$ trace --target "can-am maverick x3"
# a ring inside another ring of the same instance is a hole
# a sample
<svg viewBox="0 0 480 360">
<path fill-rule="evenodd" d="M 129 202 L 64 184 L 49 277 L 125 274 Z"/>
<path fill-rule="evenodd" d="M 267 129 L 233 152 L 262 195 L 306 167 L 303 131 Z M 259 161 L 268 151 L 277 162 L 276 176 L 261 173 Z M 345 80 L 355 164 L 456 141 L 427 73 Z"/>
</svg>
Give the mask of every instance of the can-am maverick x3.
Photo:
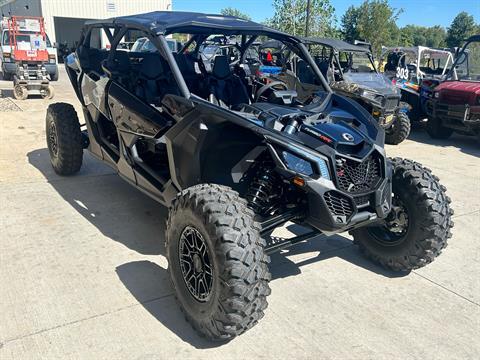
<svg viewBox="0 0 480 360">
<path fill-rule="evenodd" d="M 259 24 L 234 17 L 180 12 L 155 12 L 146 14 L 89 22 L 85 26 L 76 52 L 67 57 L 66 69 L 83 109 L 85 128 L 80 125 L 74 107 L 62 102 L 48 107 L 46 119 L 47 142 L 53 168 L 58 174 L 69 175 L 80 171 L 84 148 L 117 171 L 121 177 L 169 208 L 166 230 L 166 252 L 171 280 L 179 303 L 187 318 L 198 332 L 211 339 L 230 339 L 253 327 L 263 316 L 270 290 L 269 254 L 318 235 L 351 231 L 356 243 L 369 258 L 392 270 L 407 271 L 430 264 L 446 245 L 452 227 L 450 204 L 444 188 L 430 170 L 411 160 L 386 158 L 384 147 L 384 132 L 365 110 L 355 102 L 332 92 L 301 40 Z M 310 68 L 316 82 L 307 88 L 293 77 L 294 88 L 272 80 L 256 59 L 244 59 L 248 49 L 260 35 L 281 41 Z M 215 56 L 211 73 L 207 72 L 198 53 L 203 43 L 212 35 L 237 36 L 241 60 L 231 67 L 226 56 Z M 148 37 L 159 52 L 139 53 L 116 48 L 128 32 Z M 272 241 L 268 234 L 289 220 L 310 227 L 310 232 L 290 239 Z M 189 34 L 190 39 L 177 54 L 171 52 L 165 37 L 174 33 Z M 99 48 L 96 38 L 100 30 L 110 42 L 109 48 Z M 298 100 L 296 88 L 310 95 Z"/>
</svg>

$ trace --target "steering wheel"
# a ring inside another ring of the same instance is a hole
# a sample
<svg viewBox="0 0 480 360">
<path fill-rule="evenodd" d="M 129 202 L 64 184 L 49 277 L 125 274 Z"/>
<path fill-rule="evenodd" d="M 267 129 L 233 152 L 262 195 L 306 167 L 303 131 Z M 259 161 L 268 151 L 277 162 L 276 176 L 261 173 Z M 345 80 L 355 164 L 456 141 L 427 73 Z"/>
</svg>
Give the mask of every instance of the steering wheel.
<svg viewBox="0 0 480 360">
<path fill-rule="evenodd" d="M 288 87 L 284 82 L 280 81 L 274 81 L 265 85 L 258 89 L 255 95 L 254 102 L 258 102 L 262 96 L 264 94 L 269 90 L 273 91 L 278 90 L 288 90 Z"/>
</svg>

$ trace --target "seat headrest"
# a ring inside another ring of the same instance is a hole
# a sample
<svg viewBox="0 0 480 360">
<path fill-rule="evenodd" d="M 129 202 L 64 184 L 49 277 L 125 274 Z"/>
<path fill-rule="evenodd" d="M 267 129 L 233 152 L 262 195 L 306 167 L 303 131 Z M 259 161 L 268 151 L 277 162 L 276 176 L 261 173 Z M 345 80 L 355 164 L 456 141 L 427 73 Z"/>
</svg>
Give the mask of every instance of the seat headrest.
<svg viewBox="0 0 480 360">
<path fill-rule="evenodd" d="M 146 54 L 141 62 L 141 75 L 147 79 L 152 79 L 150 80 L 156 79 L 164 75 L 163 60 L 159 54 L 152 53 L 154 54 Z"/>
<path fill-rule="evenodd" d="M 227 56 L 220 55 L 215 57 L 213 66 L 212 71 L 212 75 L 217 78 L 222 79 L 224 79 L 231 75 L 231 72 Z"/>
</svg>

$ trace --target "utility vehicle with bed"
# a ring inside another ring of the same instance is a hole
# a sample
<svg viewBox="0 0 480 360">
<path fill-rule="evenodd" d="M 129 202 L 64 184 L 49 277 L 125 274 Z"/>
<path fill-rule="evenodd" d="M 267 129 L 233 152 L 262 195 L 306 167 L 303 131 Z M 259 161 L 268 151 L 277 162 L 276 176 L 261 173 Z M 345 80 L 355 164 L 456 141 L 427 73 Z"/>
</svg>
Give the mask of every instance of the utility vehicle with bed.
<svg viewBox="0 0 480 360">
<path fill-rule="evenodd" d="M 199 333 L 213 340 L 228 340 L 251 328 L 263 317 L 270 291 L 269 254 L 322 234 L 327 235 L 350 231 L 361 250 L 374 261 L 392 270 L 408 271 L 431 263 L 447 244 L 452 225 L 450 203 L 444 188 L 430 170 L 411 160 L 386 158 L 384 147 L 384 131 L 364 108 L 352 100 L 333 93 L 300 39 L 259 24 L 234 17 L 180 12 L 154 12 L 146 14 L 89 22 L 85 25 L 77 50 L 67 58 L 66 69 L 83 109 L 85 124 L 81 126 L 73 106 L 63 103 L 52 104 L 46 112 L 46 135 L 52 166 L 59 175 L 70 175 L 80 171 L 84 149 L 116 170 L 122 178 L 169 208 L 165 239 L 169 273 L 178 301 L 188 320 Z M 259 36 L 281 41 L 300 62 L 304 61 L 315 79 L 307 88 L 290 72 L 279 74 L 289 81 L 272 80 L 270 70 L 246 55 Z M 210 72 L 206 70 L 199 49 L 214 36 L 236 37 L 241 60 L 230 64 L 228 55 L 216 55 Z M 158 51 L 154 52 L 125 51 L 117 46 L 129 31 L 147 37 Z M 290 220 L 311 230 L 293 238 L 281 240 L 268 236 L 272 231 Z M 168 47 L 166 35 L 189 34 L 189 40 L 176 54 Z M 100 29 L 110 41 L 109 49 L 95 48 L 89 37 Z"/>
<path fill-rule="evenodd" d="M 475 35 L 468 39 L 465 45 L 459 54 L 451 71 L 447 74 L 446 81 L 435 88 L 432 99 L 427 106 L 428 119 L 427 126 L 427 131 L 431 137 L 435 138 L 444 139 L 448 138 L 452 135 L 454 131 L 461 133 L 476 136 L 480 142 L 480 35 Z"/>
</svg>

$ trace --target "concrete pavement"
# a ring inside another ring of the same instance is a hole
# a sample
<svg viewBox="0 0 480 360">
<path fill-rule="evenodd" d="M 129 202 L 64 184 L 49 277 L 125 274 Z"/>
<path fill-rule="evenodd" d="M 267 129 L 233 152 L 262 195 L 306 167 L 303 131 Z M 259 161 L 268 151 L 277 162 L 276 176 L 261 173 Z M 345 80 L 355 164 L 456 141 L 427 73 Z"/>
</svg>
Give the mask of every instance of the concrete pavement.
<svg viewBox="0 0 480 360">
<path fill-rule="evenodd" d="M 480 164 L 480 148 L 475 139 L 456 135 L 445 141 L 432 141 L 422 130 L 414 131 L 410 139 L 396 147 L 388 147 L 388 155 L 412 158 L 430 167 L 448 189 L 455 210 L 453 236 L 447 249 L 435 262 L 406 276 L 385 271 L 363 258 L 347 236 L 337 236 L 301 244 L 272 258 L 272 292 L 265 318 L 250 331 L 227 344 L 211 344 L 198 337 L 183 318 L 177 306 L 167 277 L 163 235 L 166 209 L 124 182 L 107 167 L 86 154 L 81 172 L 76 176 L 65 178 L 55 175 L 50 165 L 45 142 L 44 117 L 49 101 L 36 98 L 21 102 L 13 101 L 22 111 L 0 112 L 0 359 L 165 359 L 176 358 L 245 359 L 249 358 L 350 359 L 480 359 Z M 79 105 L 62 70 L 53 101 L 65 101 Z M 0 88 L 7 89 L 11 84 L 0 81 Z"/>
</svg>

